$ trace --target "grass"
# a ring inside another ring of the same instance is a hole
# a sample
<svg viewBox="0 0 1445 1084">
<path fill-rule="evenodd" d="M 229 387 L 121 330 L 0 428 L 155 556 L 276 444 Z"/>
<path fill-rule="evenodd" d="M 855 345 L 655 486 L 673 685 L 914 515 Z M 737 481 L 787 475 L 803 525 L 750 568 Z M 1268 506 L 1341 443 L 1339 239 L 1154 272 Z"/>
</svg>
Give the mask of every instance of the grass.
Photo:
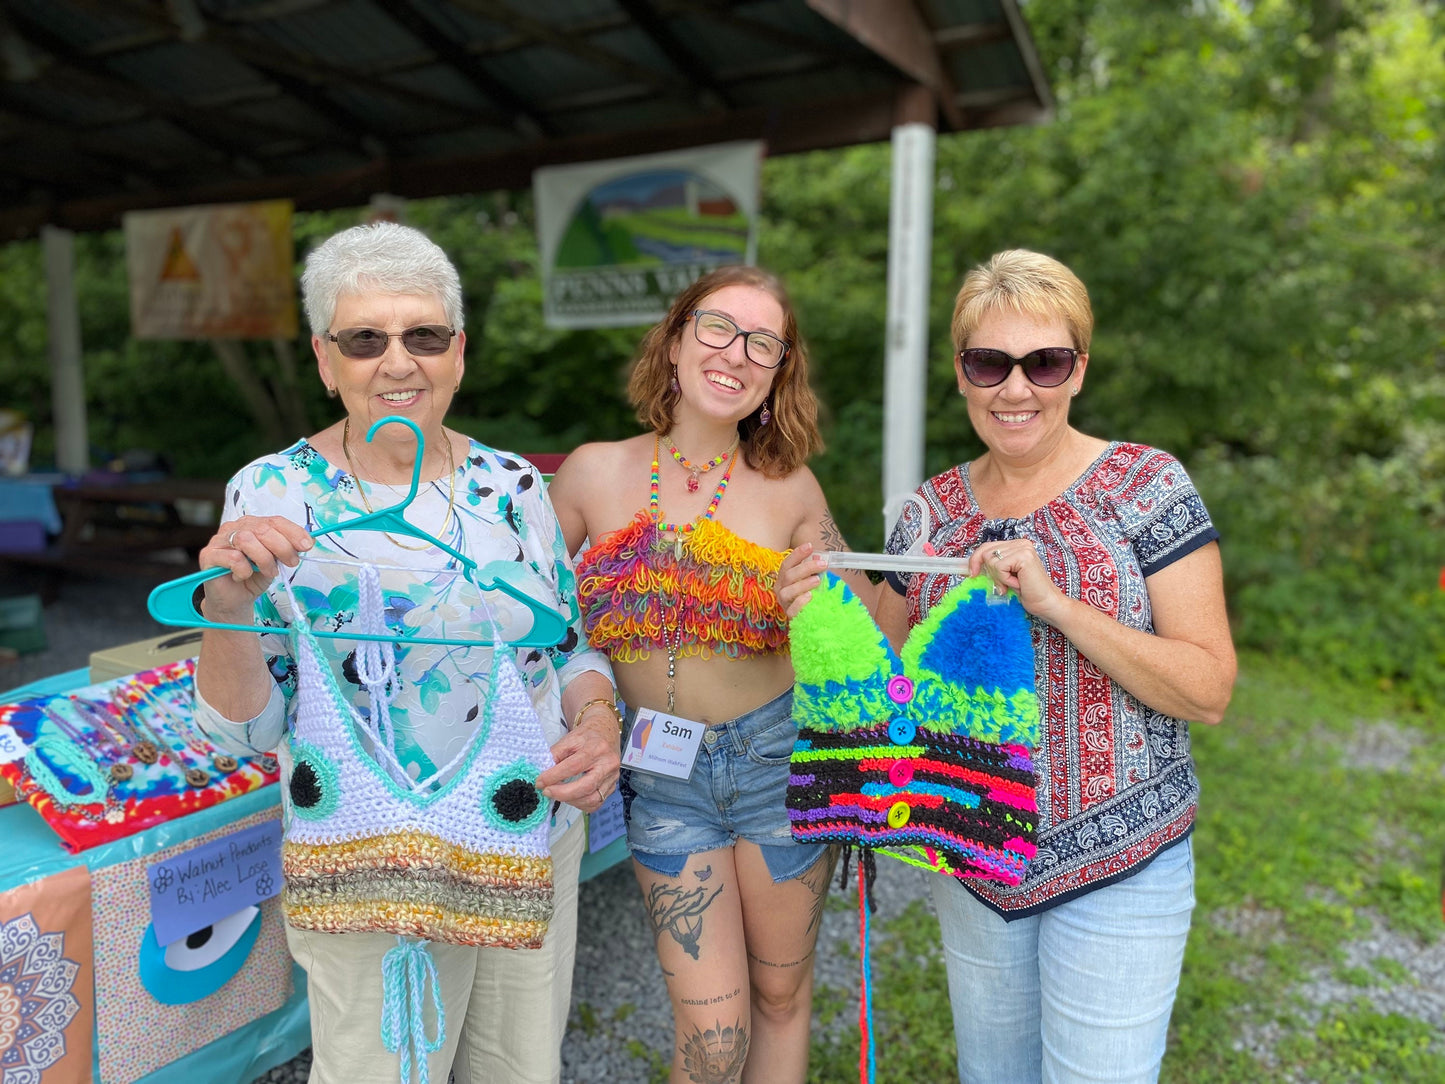
<svg viewBox="0 0 1445 1084">
<path fill-rule="evenodd" d="M 1198 900 L 1161 1079 L 1166 1084 L 1423 1084 L 1445 1080 L 1445 1037 L 1427 1021 L 1381 1010 L 1384 993 L 1421 984 L 1409 964 L 1442 934 L 1440 862 L 1445 836 L 1445 727 L 1426 716 L 1409 712 L 1385 693 L 1355 687 L 1277 660 L 1246 656 L 1229 717 L 1219 727 L 1192 729 L 1203 797 L 1195 842 Z M 904 1084 L 950 1081 L 955 1075 L 946 979 L 937 950 L 937 922 L 924 906 L 916 903 L 904 914 L 879 917 L 873 959 L 877 1081 Z M 815 1031 L 810 1080 L 822 1084 L 857 1079 L 858 1031 L 856 1024 Z M 836 1020 L 846 1001 L 841 991 L 819 990 L 819 1015 Z M 1384 946 L 1388 951 L 1362 956 L 1353 946 Z"/>
</svg>

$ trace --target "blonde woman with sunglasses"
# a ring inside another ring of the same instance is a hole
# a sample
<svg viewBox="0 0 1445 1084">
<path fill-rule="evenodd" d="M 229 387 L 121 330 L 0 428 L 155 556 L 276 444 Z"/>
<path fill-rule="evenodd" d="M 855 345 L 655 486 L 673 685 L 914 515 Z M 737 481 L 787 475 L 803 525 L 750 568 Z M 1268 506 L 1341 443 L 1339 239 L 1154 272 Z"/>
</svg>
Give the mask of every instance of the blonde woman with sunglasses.
<svg viewBox="0 0 1445 1084">
<path fill-rule="evenodd" d="M 925 481 L 891 533 L 888 552 L 903 553 L 924 545 L 1017 592 L 1033 623 L 1042 743 L 1033 760 L 1039 771 L 1037 855 L 1019 886 L 935 876 L 931 889 L 941 922 L 961 1080 L 976 1084 L 1035 1081 L 1145 1083 L 1158 1077 L 1194 901 L 1191 837 L 1199 794 L 1185 720 L 1219 723 L 1230 698 L 1236 666 L 1225 609 L 1217 530 L 1182 465 L 1170 454 L 1144 445 L 1099 439 L 1070 425 L 1070 409 L 1089 372 L 1093 317 L 1086 288 L 1067 266 L 1041 253 L 1010 249 L 967 274 L 952 319 L 957 387 L 985 453 Z M 959 576 L 889 573 L 874 596 L 878 624 L 898 647 Z M 806 599 L 823 564 L 802 546 L 779 574 L 779 597 L 791 615 Z"/>
</svg>

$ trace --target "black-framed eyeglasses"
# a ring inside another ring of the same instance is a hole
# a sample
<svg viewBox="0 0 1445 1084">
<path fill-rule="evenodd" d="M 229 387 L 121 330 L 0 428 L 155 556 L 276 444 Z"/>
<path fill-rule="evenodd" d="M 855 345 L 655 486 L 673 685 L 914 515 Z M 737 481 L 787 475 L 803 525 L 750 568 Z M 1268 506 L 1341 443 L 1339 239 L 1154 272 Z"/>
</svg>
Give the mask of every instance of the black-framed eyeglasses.
<svg viewBox="0 0 1445 1084">
<path fill-rule="evenodd" d="M 964 376 L 972 384 L 979 387 L 992 387 L 1004 383 L 1015 365 L 1021 366 L 1025 376 L 1030 382 L 1039 387 L 1057 387 L 1067 381 L 1074 369 L 1080 352 L 1074 348 L 1048 347 L 1035 350 L 1019 358 L 1001 350 L 985 348 L 967 348 L 959 351 L 958 356 Z"/>
<path fill-rule="evenodd" d="M 374 328 L 347 328 L 326 336 L 328 340 L 336 343 L 341 353 L 346 357 L 359 360 L 379 358 L 387 351 L 391 337 L 398 337 L 409 354 L 420 356 L 435 356 L 446 352 L 456 331 L 444 325 L 419 325 L 397 333 L 390 333 Z"/>
<path fill-rule="evenodd" d="M 767 369 L 777 368 L 786 358 L 791 346 L 786 341 L 766 331 L 744 331 L 730 318 L 722 314 L 707 310 L 692 310 L 695 337 L 701 344 L 717 349 L 725 349 L 739 336 L 743 336 L 745 355 L 751 362 Z"/>
</svg>

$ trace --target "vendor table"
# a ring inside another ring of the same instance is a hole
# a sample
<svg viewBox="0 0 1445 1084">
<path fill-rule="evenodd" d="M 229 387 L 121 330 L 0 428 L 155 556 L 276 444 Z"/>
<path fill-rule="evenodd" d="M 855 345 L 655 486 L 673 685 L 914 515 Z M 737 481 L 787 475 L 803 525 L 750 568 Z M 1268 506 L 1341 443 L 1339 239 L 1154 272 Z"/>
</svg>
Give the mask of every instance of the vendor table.
<svg viewBox="0 0 1445 1084">
<path fill-rule="evenodd" d="M 0 894 L 43 881 L 66 871 L 86 867 L 92 874 L 124 863 L 143 861 L 158 852 L 211 836 L 241 821 L 280 816 L 280 792 L 276 786 L 267 786 L 124 838 L 72 854 L 62 846 L 56 834 L 29 805 L 23 803 L 0 808 L 0 838 L 6 841 L 0 852 Z M 248 1084 L 266 1071 L 295 1057 L 311 1044 L 304 971 L 291 964 L 292 992 L 280 1007 L 134 1080 L 136 1084 Z M 626 857 L 626 838 L 621 836 L 620 798 L 616 794 L 589 826 L 589 851 L 582 862 L 582 880 L 595 876 Z M 1 693 L 0 703 L 13 703 L 33 697 L 61 694 L 89 685 L 89 671 L 80 668 Z M 110 1084 L 101 1073 L 101 1050 L 98 1025 L 93 1034 L 91 1079 L 97 1084 Z"/>
<path fill-rule="evenodd" d="M 243 817 L 273 810 L 279 818 L 279 791 L 274 787 L 267 787 L 115 842 L 73 855 L 64 850 L 55 834 L 27 804 L 0 808 L 0 837 L 6 841 L 0 866 L 0 893 L 79 866 L 88 867 L 92 872 L 145 856 L 224 827 Z M 292 964 L 293 991 L 282 1007 L 140 1078 L 142 1084 L 193 1084 L 196 1080 L 214 1084 L 247 1084 L 273 1067 L 291 1059 L 311 1045 L 304 971 Z M 100 1070 L 100 1044 L 93 1042 L 92 1077 L 97 1084 L 106 1084 Z"/>
</svg>

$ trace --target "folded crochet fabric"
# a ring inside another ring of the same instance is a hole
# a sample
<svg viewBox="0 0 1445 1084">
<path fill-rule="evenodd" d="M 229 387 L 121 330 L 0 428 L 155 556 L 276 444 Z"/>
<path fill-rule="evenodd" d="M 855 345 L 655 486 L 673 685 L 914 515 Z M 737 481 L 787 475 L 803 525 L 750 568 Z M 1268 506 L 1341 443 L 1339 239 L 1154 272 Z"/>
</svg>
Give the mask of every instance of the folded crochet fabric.
<svg viewBox="0 0 1445 1084">
<path fill-rule="evenodd" d="M 900 657 L 892 649 L 861 601 L 839 578 L 829 573 L 789 626 L 796 679 L 794 713 L 799 725 L 786 800 L 794 839 L 852 844 L 955 876 L 1019 884 L 1036 849 L 1036 777 L 1030 752 L 1038 742 L 1039 708 L 1035 690 L 1033 649 L 1027 617 L 1016 596 L 991 600 L 992 583 L 985 575 L 967 579 L 949 591 L 910 634 Z"/>
</svg>

